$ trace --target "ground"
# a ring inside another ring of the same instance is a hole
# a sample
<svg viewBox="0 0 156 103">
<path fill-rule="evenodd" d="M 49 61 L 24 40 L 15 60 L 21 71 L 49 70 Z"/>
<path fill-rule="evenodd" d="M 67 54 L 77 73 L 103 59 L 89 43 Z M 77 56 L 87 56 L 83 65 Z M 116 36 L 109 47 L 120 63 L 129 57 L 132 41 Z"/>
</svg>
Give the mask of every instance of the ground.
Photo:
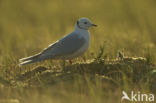
<svg viewBox="0 0 156 103">
<path fill-rule="evenodd" d="M 0 14 L 1 12 L 0 21 L 0 103 L 76 103 L 121 103 L 122 92 L 124 90 L 129 96 L 131 91 L 145 93 L 151 93 L 156 94 L 156 66 L 155 68 L 156 60 L 156 24 L 155 20 L 156 16 L 156 4 L 155 0 L 79 0 L 74 1 L 70 0 L 62 1 L 64 0 L 12 0 L 0 0 Z M 25 66 L 19 67 L 19 59 L 25 57 L 32 55 L 39 52 L 45 48 L 51 43 L 56 41 L 73 30 L 76 22 L 81 17 L 88 17 L 93 23 L 98 25 L 98 27 L 90 29 L 91 40 L 89 49 L 84 55 L 73 60 L 73 64 L 69 64 L 68 61 L 56 60 L 49 60 Z M 128 101 L 122 101 L 124 103 L 128 103 Z"/>
</svg>

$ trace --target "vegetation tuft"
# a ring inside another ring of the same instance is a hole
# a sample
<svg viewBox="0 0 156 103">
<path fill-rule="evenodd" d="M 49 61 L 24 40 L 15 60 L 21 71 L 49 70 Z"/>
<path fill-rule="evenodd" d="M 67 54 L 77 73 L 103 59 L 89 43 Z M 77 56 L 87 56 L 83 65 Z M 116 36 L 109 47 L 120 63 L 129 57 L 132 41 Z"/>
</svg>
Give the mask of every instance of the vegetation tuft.
<svg viewBox="0 0 156 103">
<path fill-rule="evenodd" d="M 156 28 L 156 5 L 155 0 L 76 0 L 75 1 L 69 0 L 4 0 L 0 0 L 0 76 L 0 103 L 121 103 L 122 91 L 124 90 L 129 96 L 131 91 L 145 93 L 147 94 L 152 93 L 156 95 Z M 58 61 L 49 60 L 22 67 L 18 67 L 18 59 L 29 56 L 39 52 L 50 44 L 54 42 L 70 32 L 74 29 L 74 25 L 79 17 L 88 17 L 93 23 L 98 25 L 98 27 L 89 29 L 91 37 L 89 50 L 83 55 L 85 56 L 74 59 L 72 65 L 65 61 L 58 60 Z M 126 103 L 129 101 L 122 101 Z"/>
</svg>

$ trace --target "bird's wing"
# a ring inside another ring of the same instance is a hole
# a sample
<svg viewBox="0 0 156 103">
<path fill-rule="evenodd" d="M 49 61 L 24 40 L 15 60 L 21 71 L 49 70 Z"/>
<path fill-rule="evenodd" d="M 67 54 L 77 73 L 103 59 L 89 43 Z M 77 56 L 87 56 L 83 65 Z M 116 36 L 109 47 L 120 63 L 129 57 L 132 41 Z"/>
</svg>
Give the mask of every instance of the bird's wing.
<svg viewBox="0 0 156 103">
<path fill-rule="evenodd" d="M 78 34 L 72 33 L 66 36 L 60 40 L 52 44 L 47 48 L 42 51 L 41 53 L 41 57 L 46 58 L 44 59 L 51 58 L 59 56 L 64 56 L 75 52 L 81 48 L 85 43 L 86 42 L 85 38 L 80 37 Z"/>
</svg>

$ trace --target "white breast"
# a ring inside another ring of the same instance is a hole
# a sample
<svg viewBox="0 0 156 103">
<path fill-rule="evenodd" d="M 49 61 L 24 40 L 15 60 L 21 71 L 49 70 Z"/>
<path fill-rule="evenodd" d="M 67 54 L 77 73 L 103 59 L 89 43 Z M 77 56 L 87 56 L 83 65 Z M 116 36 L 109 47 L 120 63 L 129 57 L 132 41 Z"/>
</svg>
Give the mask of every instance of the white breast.
<svg viewBox="0 0 156 103">
<path fill-rule="evenodd" d="M 90 37 L 89 33 L 84 33 L 86 34 L 82 34 L 81 37 L 85 39 L 86 41 L 84 45 L 77 51 L 79 55 L 80 54 L 81 55 L 82 54 L 88 49 L 90 42 Z"/>
</svg>

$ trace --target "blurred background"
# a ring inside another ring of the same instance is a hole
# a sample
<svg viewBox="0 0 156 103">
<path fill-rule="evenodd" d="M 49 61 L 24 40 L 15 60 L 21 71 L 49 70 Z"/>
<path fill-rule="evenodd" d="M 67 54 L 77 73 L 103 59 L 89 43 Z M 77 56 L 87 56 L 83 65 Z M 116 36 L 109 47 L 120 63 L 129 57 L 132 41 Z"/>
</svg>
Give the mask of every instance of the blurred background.
<svg viewBox="0 0 156 103">
<path fill-rule="evenodd" d="M 94 23 L 99 27 L 90 29 L 91 35 L 91 45 L 88 53 L 94 52 L 96 54 L 100 45 L 105 45 L 105 50 L 112 59 L 116 54 L 117 50 L 124 50 L 128 55 L 137 56 L 143 56 L 146 49 L 150 49 L 154 53 L 156 49 L 155 45 L 156 41 L 155 37 L 156 33 L 156 20 L 155 22 L 156 14 L 156 4 L 155 0 L 97 0 L 99 1 L 93 0 L 82 0 L 74 1 L 68 0 L 64 1 L 60 0 L 24 0 L 13 0 L 15 1 L 7 0 L 0 0 L 0 10 L 1 14 L 0 19 L 0 49 L 1 59 L 7 55 L 12 55 L 15 57 L 20 58 L 37 52 L 48 46 L 50 43 L 54 42 L 65 35 L 71 32 L 74 28 L 76 21 L 81 17 L 86 17 L 90 19 Z"/>
<path fill-rule="evenodd" d="M 90 29 L 91 37 L 91 44 L 85 56 L 86 59 L 92 59 L 98 55 L 100 51 L 100 46 L 104 46 L 104 53 L 107 57 L 111 59 L 116 58 L 117 53 L 120 49 L 126 56 L 140 57 L 138 56 L 145 57 L 147 54 L 151 56 L 153 63 L 156 63 L 156 1 L 154 0 L 74 0 L 12 0 L 0 0 L 0 73 L 1 78 L 6 74 L 6 70 L 9 71 L 10 75 L 16 75 L 16 72 L 19 72 L 18 59 L 35 54 L 35 53 L 39 52 L 50 44 L 54 42 L 72 31 L 77 20 L 82 17 L 86 17 L 90 19 L 94 23 L 99 27 Z M 22 69 L 28 70 L 33 66 L 25 67 Z"/>
</svg>

